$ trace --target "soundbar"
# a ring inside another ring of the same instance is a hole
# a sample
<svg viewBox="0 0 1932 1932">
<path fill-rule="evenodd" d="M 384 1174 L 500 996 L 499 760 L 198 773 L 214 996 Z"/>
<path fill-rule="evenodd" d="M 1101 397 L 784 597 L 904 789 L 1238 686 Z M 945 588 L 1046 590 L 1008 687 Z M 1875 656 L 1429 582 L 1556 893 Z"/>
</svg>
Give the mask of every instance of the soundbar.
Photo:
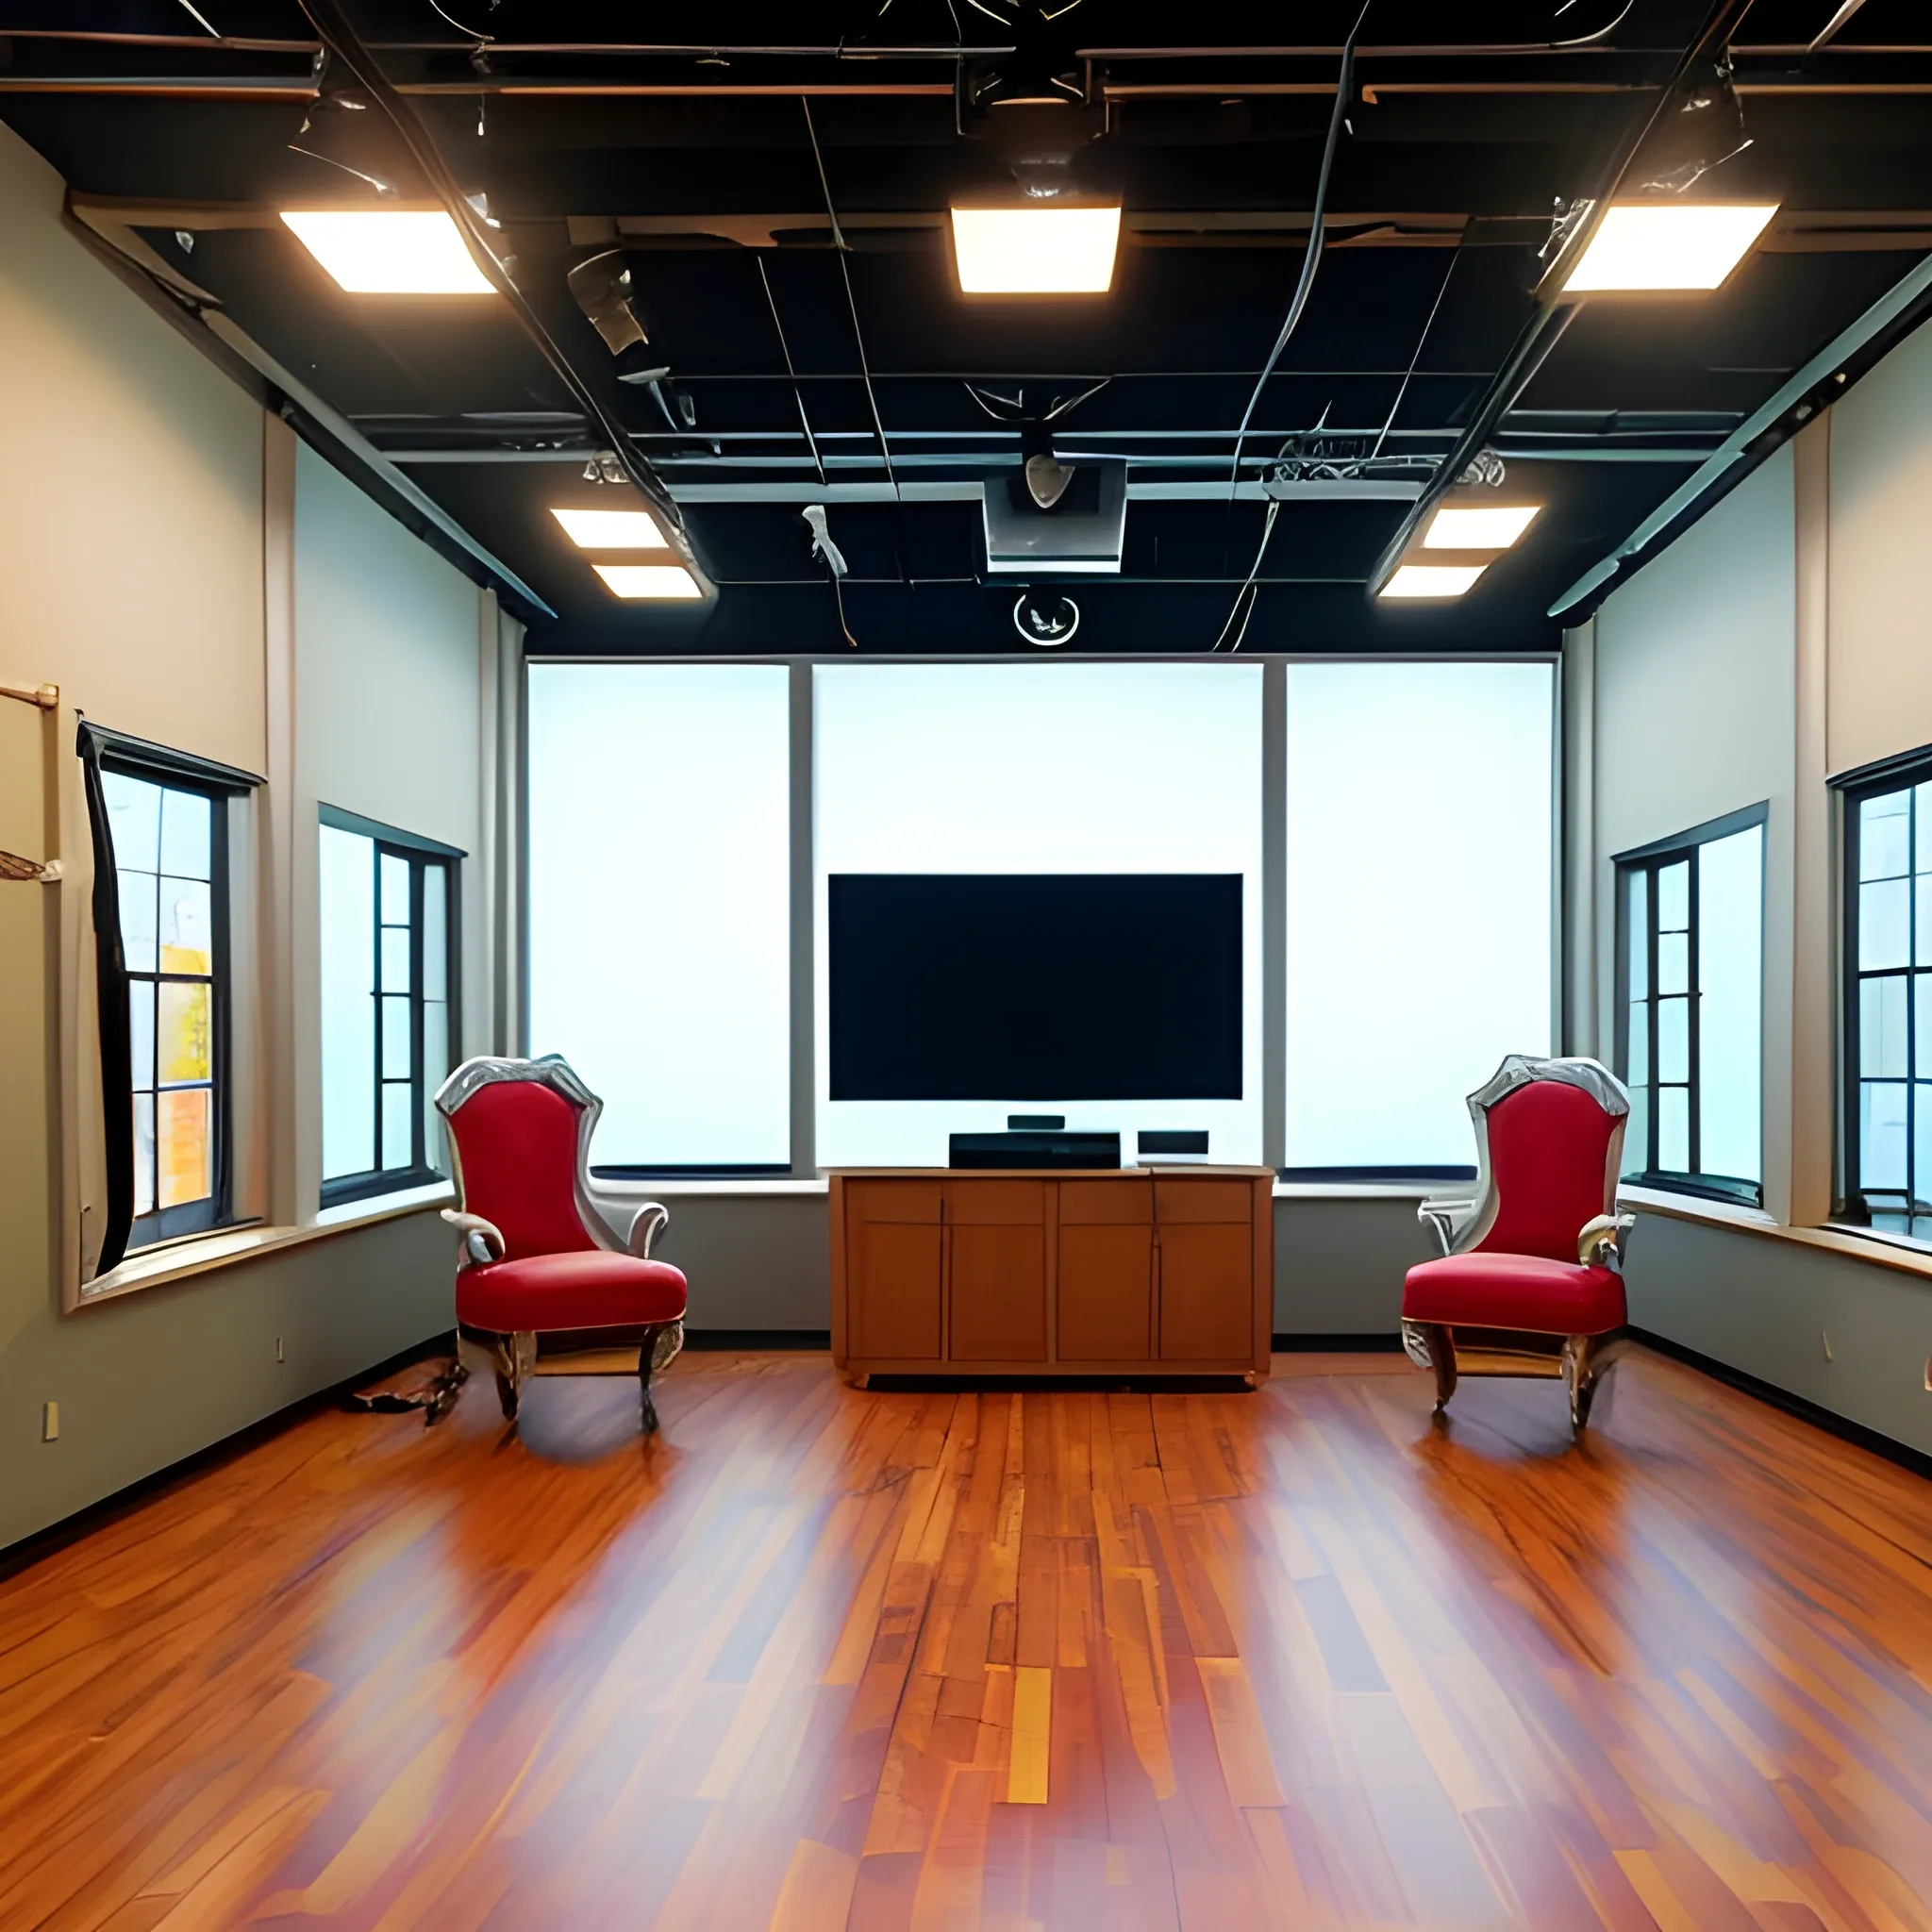
<svg viewBox="0 0 1932 1932">
<path fill-rule="evenodd" d="M 1036 1130 L 952 1134 L 949 1138 L 949 1163 L 952 1168 L 1070 1169 L 1117 1169 L 1121 1166 L 1120 1134 Z"/>
</svg>

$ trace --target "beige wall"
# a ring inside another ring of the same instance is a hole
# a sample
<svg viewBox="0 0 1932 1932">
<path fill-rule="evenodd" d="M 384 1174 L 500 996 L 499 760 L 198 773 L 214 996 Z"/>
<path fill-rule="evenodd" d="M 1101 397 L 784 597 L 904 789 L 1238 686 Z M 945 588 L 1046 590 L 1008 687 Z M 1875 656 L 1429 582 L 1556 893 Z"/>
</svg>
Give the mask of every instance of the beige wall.
<svg viewBox="0 0 1932 1932">
<path fill-rule="evenodd" d="M 254 1259 L 63 1313 L 63 1245 L 71 1245 L 79 1187 L 62 1184 L 68 1140 L 80 1141 L 61 1028 L 87 982 L 59 941 L 79 931 L 90 868 L 74 808 L 73 707 L 117 728 L 270 776 L 242 813 L 237 957 L 256 980 L 237 1005 L 256 1117 L 238 1124 L 274 1177 L 258 1190 L 269 1219 L 296 1226 L 313 1218 L 316 1086 L 291 1070 L 313 1065 L 315 799 L 321 797 L 478 852 L 485 690 L 493 722 L 501 656 L 516 649 L 489 599 L 309 453 L 89 255 L 59 223 L 61 183 L 7 129 L 0 134 L 0 684 L 61 686 L 58 720 L 0 698 L 0 848 L 43 858 L 66 837 L 71 876 L 61 887 L 0 882 L 0 1548 L 440 1330 L 450 1321 L 451 1248 L 432 1211 L 302 1241 Z M 489 1026 L 491 944 L 470 938 L 469 1011 Z M 60 1404 L 60 1440 L 41 1441 L 42 1404 Z"/>
<path fill-rule="evenodd" d="M 1831 410 L 1827 759 L 1835 774 L 1932 742 L 1932 602 L 1927 593 L 1927 546 L 1932 538 L 1932 330 L 1920 328 L 1853 389 Z"/>
</svg>

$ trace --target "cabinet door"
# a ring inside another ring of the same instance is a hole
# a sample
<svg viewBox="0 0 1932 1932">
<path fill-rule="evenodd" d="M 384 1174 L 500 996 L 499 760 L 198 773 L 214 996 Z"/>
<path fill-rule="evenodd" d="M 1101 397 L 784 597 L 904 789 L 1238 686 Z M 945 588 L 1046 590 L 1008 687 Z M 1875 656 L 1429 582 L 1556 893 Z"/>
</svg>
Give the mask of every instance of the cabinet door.
<svg viewBox="0 0 1932 1932">
<path fill-rule="evenodd" d="M 865 1219 L 855 1202 L 847 1222 L 847 1356 L 862 1360 L 940 1360 L 941 1354 L 941 1229 L 936 1217 L 929 1223 Z"/>
<path fill-rule="evenodd" d="M 1151 1224 L 1067 1223 L 1063 1220 L 1059 1230 L 1058 1277 L 1058 1358 L 1063 1362 L 1146 1362 L 1152 1359 L 1153 1231 Z"/>
<path fill-rule="evenodd" d="M 1253 1237 L 1248 1221 L 1236 1224 L 1197 1221 L 1162 1224 L 1159 1229 L 1159 1353 L 1162 1360 L 1251 1361 L 1255 1351 Z"/>
<path fill-rule="evenodd" d="M 946 1230 L 950 1248 L 951 1357 L 959 1361 L 1043 1361 L 1046 1357 L 1045 1231 L 1042 1224 L 954 1224 Z"/>
</svg>

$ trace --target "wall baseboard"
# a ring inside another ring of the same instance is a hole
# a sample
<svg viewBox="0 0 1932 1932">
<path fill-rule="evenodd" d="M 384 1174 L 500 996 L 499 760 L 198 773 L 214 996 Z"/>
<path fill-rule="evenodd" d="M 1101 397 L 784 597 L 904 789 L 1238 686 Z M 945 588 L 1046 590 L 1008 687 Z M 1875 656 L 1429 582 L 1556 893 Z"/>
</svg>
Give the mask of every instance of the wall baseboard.
<svg viewBox="0 0 1932 1932">
<path fill-rule="evenodd" d="M 311 1414 L 340 1406 L 349 1394 L 431 1357 L 448 1353 L 456 1341 L 455 1330 L 445 1330 L 343 1379 L 263 1416 L 256 1422 L 0 1550 L 0 1580 L 6 1579 L 142 1505 L 176 1484 L 242 1455 Z"/>
<path fill-rule="evenodd" d="M 1932 1478 L 1932 1457 L 1876 1430 L 1715 1358 L 1641 1327 L 1631 1326 L 1630 1338 L 1658 1354 L 1684 1364 L 1921 1476 Z"/>
<path fill-rule="evenodd" d="M 686 1327 L 684 1348 L 693 1352 L 764 1351 L 828 1352 L 831 1345 L 829 1329 L 693 1329 Z"/>
<path fill-rule="evenodd" d="M 1275 1333 L 1272 1338 L 1272 1349 L 1278 1353 L 1383 1353 L 1399 1352 L 1403 1346 L 1399 1333 L 1375 1332 L 1366 1333 L 1330 1333 L 1312 1331 Z"/>
</svg>

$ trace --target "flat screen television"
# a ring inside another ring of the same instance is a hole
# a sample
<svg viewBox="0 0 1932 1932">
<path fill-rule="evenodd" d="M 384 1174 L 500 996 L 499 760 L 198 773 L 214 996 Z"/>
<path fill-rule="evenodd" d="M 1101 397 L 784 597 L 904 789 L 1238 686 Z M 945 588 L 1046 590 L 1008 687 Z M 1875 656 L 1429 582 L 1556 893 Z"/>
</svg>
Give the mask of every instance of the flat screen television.
<svg viewBox="0 0 1932 1932">
<path fill-rule="evenodd" d="M 843 874 L 828 877 L 829 1088 L 832 1100 L 1108 1100 L 1230 1099 L 1241 1096 L 1242 881 L 1241 874 Z"/>
</svg>

